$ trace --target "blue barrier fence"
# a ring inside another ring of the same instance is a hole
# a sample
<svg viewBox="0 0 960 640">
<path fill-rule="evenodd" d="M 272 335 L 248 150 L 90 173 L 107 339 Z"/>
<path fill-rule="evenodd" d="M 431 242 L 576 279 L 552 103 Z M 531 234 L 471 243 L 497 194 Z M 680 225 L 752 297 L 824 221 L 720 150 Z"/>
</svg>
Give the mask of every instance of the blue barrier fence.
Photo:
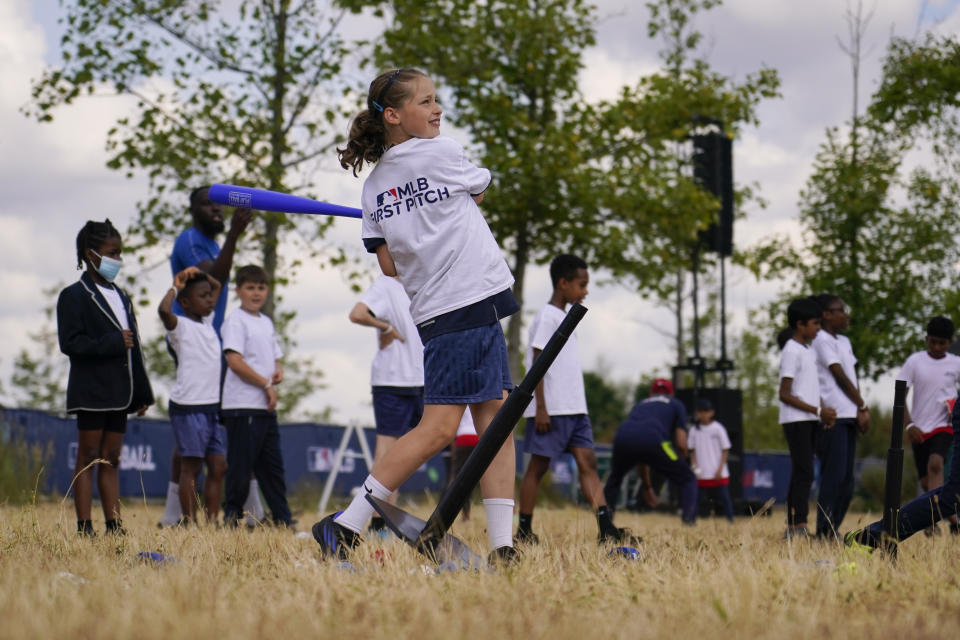
<svg viewBox="0 0 960 640">
<path fill-rule="evenodd" d="M 166 496 L 170 462 L 174 444 L 170 422 L 163 420 L 134 418 L 129 421 L 121 455 L 119 478 L 121 495 L 159 497 Z M 4 409 L 0 415 L 0 434 L 4 439 L 16 437 L 45 448 L 50 453 L 40 481 L 41 490 L 66 493 L 73 477 L 77 445 L 75 419 L 28 409 Z M 287 486 L 292 491 L 309 488 L 319 490 L 329 477 L 335 453 L 345 430 L 343 426 L 306 423 L 283 424 L 280 430 Z M 746 452 L 743 457 L 743 491 L 745 500 L 763 502 L 772 497 L 781 504 L 786 498 L 791 467 L 788 453 L 775 452 Z M 447 476 L 447 452 L 442 452 L 426 463 L 401 488 L 402 492 L 440 491 L 445 487 Z M 349 445 L 333 490 L 334 495 L 346 495 L 363 481 L 368 472 L 354 435 Z M 550 479 L 558 493 L 576 499 L 578 484 L 576 464 L 570 454 L 564 454 L 551 461 Z M 597 444 L 596 450 L 601 476 L 605 474 L 611 452 L 611 445 Z M 517 440 L 517 472 L 522 473 L 525 463 L 521 441 Z M 372 451 L 375 443 L 373 430 L 362 430 Z"/>
</svg>

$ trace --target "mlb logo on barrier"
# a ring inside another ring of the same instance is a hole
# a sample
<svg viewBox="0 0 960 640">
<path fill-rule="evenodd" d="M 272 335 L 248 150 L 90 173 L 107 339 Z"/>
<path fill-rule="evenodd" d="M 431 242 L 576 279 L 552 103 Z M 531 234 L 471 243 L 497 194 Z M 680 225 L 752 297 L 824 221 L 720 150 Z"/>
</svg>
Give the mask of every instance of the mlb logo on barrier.
<svg viewBox="0 0 960 640">
<path fill-rule="evenodd" d="M 234 191 L 230 191 L 228 194 L 228 202 L 230 206 L 242 208 L 251 208 L 251 195 L 248 193 Z"/>
<path fill-rule="evenodd" d="M 335 454 L 333 449 L 328 447 L 308 447 L 306 452 L 307 458 L 307 468 L 309 472 L 318 472 L 322 473 L 332 471 Z M 360 455 L 351 449 L 347 448 L 341 461 L 339 470 L 344 473 L 352 473 L 355 469 L 355 457 Z"/>
</svg>

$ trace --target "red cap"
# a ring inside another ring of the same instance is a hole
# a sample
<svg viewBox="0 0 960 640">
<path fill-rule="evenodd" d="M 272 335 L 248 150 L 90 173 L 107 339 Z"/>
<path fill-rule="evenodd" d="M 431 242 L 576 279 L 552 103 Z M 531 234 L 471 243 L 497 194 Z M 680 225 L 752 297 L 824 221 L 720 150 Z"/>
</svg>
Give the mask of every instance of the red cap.
<svg viewBox="0 0 960 640">
<path fill-rule="evenodd" d="M 674 391 L 673 384 L 669 379 L 659 378 L 653 381 L 651 385 L 651 394 L 664 394 L 673 395 Z"/>
</svg>

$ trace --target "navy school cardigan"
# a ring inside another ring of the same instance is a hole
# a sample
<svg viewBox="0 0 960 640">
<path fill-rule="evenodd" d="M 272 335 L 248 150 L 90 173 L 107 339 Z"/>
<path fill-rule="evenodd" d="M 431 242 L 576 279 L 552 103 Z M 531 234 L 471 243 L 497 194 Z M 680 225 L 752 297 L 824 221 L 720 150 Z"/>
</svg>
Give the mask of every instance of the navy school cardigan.
<svg viewBox="0 0 960 640">
<path fill-rule="evenodd" d="M 123 290 L 116 286 L 127 314 L 128 325 L 133 332 L 134 346 L 130 350 L 124 346 L 120 324 L 108 303 L 89 274 L 84 272 L 79 281 L 62 290 L 57 301 L 57 322 L 60 350 L 70 358 L 66 408 L 68 414 L 80 411 L 124 411 L 131 414 L 141 407 L 154 403 L 154 397 L 146 372 L 134 311 L 129 298 Z"/>
</svg>

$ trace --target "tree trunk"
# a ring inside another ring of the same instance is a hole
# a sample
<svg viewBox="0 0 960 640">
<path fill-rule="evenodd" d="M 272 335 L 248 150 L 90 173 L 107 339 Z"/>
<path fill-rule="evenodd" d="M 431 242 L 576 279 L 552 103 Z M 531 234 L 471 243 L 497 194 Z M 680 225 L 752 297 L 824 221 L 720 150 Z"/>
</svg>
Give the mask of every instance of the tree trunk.
<svg viewBox="0 0 960 640">
<path fill-rule="evenodd" d="M 675 299 L 676 333 L 676 364 L 682 366 L 685 359 L 684 333 L 683 310 L 683 301 L 685 281 L 685 273 L 682 269 L 677 272 L 677 279 Z"/>
<path fill-rule="evenodd" d="M 286 32 L 289 4 L 287 0 L 281 0 L 276 7 L 274 17 L 275 30 L 274 55 L 274 73 L 272 81 L 273 94 L 270 101 L 271 117 L 271 155 L 270 164 L 267 168 L 269 189 L 277 191 L 283 191 L 284 162 L 283 158 L 286 147 L 284 113 L 284 103 L 286 88 Z M 263 310 L 266 315 L 274 318 L 278 260 L 277 249 L 281 214 L 271 213 L 265 215 L 265 225 L 263 243 L 263 264 L 270 286 Z"/>
<path fill-rule="evenodd" d="M 525 231 L 517 236 L 517 247 L 513 271 L 515 281 L 513 289 L 514 295 L 521 309 L 508 319 L 506 336 L 508 352 L 508 360 L 512 377 L 515 382 L 520 381 L 523 368 L 522 331 L 523 322 L 522 313 L 524 302 L 524 290 L 525 270 L 529 260 L 529 245 Z"/>
</svg>

